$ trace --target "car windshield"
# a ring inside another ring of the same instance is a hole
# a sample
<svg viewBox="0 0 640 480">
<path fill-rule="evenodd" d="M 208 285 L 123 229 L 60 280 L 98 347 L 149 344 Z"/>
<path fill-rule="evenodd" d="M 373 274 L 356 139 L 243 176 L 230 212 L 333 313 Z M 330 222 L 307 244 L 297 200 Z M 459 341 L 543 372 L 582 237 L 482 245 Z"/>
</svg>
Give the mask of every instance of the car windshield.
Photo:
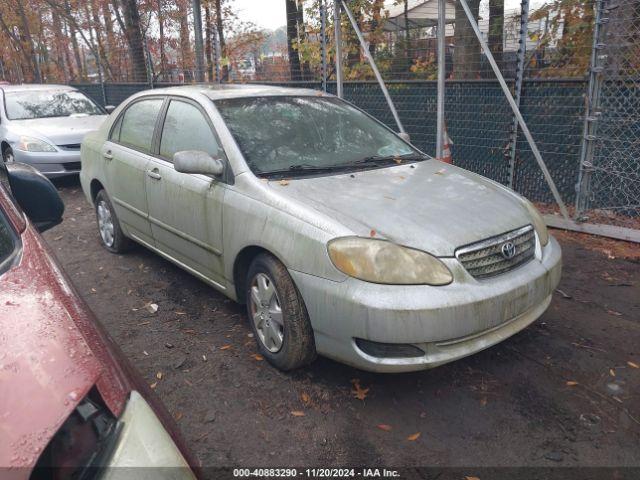
<svg viewBox="0 0 640 480">
<path fill-rule="evenodd" d="M 218 100 L 215 103 L 236 141 L 252 171 L 258 175 L 281 174 L 291 172 L 325 172 L 393 165 L 397 162 L 422 160 L 428 158 L 413 148 L 384 126 L 342 100 L 330 97 L 294 96 L 267 96 Z"/>
<path fill-rule="evenodd" d="M 57 117 L 66 117 L 74 115 L 100 115 L 104 114 L 101 108 L 81 92 L 70 90 L 26 90 L 22 91 L 5 91 L 5 105 L 7 117 L 11 120 L 18 120 Z"/>
</svg>

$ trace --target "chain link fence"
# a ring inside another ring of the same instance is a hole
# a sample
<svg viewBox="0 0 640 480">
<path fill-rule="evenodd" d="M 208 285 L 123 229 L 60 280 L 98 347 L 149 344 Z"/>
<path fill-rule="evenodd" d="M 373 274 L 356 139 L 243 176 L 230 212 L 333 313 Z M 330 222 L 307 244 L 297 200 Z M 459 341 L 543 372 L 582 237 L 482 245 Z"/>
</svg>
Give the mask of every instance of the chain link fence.
<svg viewBox="0 0 640 480">
<path fill-rule="evenodd" d="M 598 4 L 588 102 L 585 123 L 585 141 L 581 167 L 578 213 L 582 220 L 640 229 L 640 2 L 633 0 L 601 0 Z"/>
<path fill-rule="evenodd" d="M 366 56 L 373 57 L 397 110 L 400 121 L 416 146 L 433 155 L 436 147 L 437 48 L 437 0 L 346 0 L 353 23 L 335 0 L 267 0 L 281 23 L 276 29 L 256 26 L 237 0 L 151 0 L 143 4 L 129 0 L 75 2 L 51 0 L 27 0 L 35 10 L 40 2 L 47 13 L 33 47 L 41 81 L 71 83 L 103 105 L 116 105 L 138 90 L 195 82 L 199 77 L 210 83 L 269 83 L 338 92 L 338 63 L 341 67 L 343 97 L 397 130 L 397 124 Z M 466 0 L 482 36 L 500 68 L 558 188 L 572 215 L 581 221 L 640 230 L 640 3 L 636 0 L 565 0 L 549 3 L 500 0 Z M 445 120 L 454 163 L 516 189 L 550 213 L 555 212 L 553 196 L 458 0 L 446 0 L 445 31 L 446 86 L 445 91 Z M 0 78 L 11 81 L 36 81 L 28 67 L 28 55 L 10 55 L 11 42 L 0 45 Z M 201 11 L 202 62 L 196 62 L 195 11 Z M 362 48 L 354 24 L 366 40 Z"/>
</svg>

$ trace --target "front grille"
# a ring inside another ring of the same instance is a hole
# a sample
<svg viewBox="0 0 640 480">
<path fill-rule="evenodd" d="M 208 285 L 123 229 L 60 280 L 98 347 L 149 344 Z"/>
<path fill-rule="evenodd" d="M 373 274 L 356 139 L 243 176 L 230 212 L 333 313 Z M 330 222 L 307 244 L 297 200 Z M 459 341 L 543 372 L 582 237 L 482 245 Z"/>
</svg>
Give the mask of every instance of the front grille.
<svg viewBox="0 0 640 480">
<path fill-rule="evenodd" d="M 463 247 L 456 250 L 456 256 L 468 272 L 475 278 L 486 278 L 504 273 L 524 264 L 533 259 L 535 254 L 535 235 L 534 230 L 531 225 Z M 508 244 L 512 244 L 515 249 L 511 258 L 503 253 L 503 247 Z"/>
<path fill-rule="evenodd" d="M 69 162 L 61 164 L 66 171 L 77 171 L 81 169 L 81 162 Z"/>
<path fill-rule="evenodd" d="M 58 147 L 64 150 L 80 150 L 81 146 L 81 144 L 77 143 L 76 144 L 72 144 L 58 145 Z"/>
</svg>

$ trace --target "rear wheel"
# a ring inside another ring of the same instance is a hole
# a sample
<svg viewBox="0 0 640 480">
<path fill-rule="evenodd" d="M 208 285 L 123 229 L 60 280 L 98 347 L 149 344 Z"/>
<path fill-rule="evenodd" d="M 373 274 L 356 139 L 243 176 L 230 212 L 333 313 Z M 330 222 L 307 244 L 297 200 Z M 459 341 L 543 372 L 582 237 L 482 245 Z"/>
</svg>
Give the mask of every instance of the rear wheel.
<svg viewBox="0 0 640 480">
<path fill-rule="evenodd" d="M 274 257 L 268 254 L 261 254 L 254 259 L 249 269 L 246 285 L 247 313 L 261 354 L 272 364 L 278 368 L 285 371 L 301 367 L 313 361 L 316 357 L 315 342 L 305 305 L 285 266 Z"/>
<path fill-rule="evenodd" d="M 122 231 L 116 214 L 105 190 L 101 190 L 97 195 L 95 199 L 95 204 L 96 214 L 99 232 L 102 244 L 109 251 L 113 253 L 122 253 L 130 249 L 132 244 L 131 240 L 124 236 Z"/>
<path fill-rule="evenodd" d="M 14 154 L 11 148 L 7 146 L 3 149 L 2 154 L 3 161 L 6 163 L 13 163 L 15 160 Z"/>
</svg>

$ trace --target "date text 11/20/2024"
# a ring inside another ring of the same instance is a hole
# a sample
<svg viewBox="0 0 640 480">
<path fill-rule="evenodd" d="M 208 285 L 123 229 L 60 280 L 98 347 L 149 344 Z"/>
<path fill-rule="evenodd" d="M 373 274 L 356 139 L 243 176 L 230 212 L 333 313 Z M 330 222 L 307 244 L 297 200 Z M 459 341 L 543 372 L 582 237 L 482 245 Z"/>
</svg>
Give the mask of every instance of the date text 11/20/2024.
<svg viewBox="0 0 640 480">
<path fill-rule="evenodd" d="M 401 476 L 397 470 L 382 468 L 362 468 L 358 469 L 352 468 L 307 468 L 303 469 L 287 468 L 263 468 L 245 469 L 241 468 L 233 470 L 233 476 L 237 478 L 243 478 L 258 477 L 262 478 L 269 477 L 282 477 L 329 478 L 396 478 Z"/>
</svg>

